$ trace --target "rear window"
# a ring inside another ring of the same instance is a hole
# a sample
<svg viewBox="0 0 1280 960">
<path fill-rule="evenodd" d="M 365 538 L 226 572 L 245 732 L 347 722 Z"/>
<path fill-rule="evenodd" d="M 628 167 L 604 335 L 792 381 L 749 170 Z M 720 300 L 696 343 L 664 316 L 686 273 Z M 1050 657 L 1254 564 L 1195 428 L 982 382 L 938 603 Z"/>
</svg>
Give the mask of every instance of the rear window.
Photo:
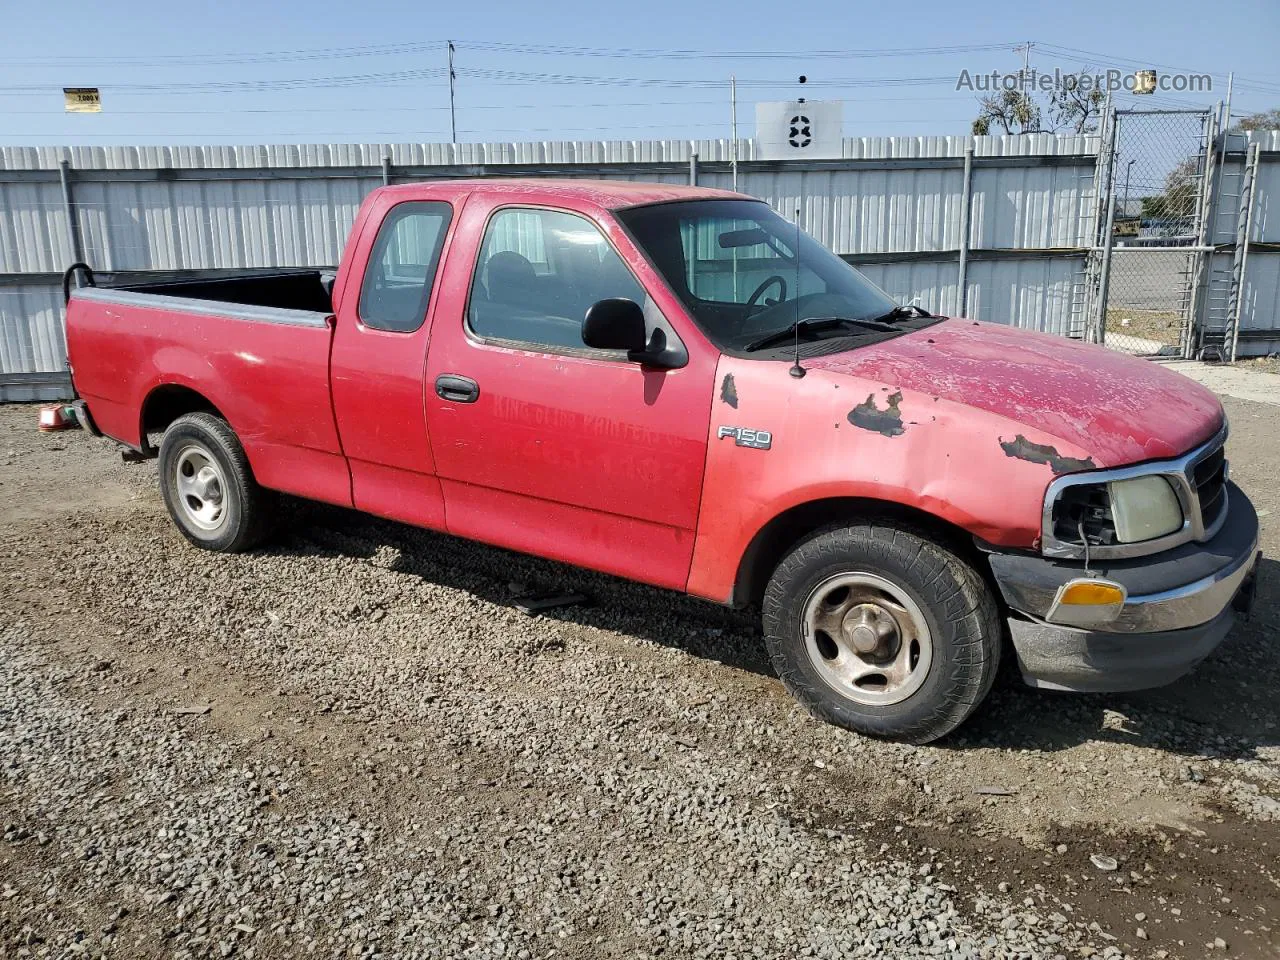
<svg viewBox="0 0 1280 960">
<path fill-rule="evenodd" d="M 420 328 L 424 321 L 444 240 L 453 210 L 447 202 L 407 202 L 394 206 L 381 225 L 367 265 L 359 302 L 359 318 L 367 327 L 395 332 L 412 332 Z"/>
</svg>

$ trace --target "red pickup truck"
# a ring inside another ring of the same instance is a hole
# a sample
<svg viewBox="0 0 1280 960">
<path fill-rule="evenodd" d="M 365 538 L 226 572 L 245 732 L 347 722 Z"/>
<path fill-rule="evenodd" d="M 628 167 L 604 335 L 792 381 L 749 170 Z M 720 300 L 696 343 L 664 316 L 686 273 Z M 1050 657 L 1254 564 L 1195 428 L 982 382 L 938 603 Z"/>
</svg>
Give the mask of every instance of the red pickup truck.
<svg viewBox="0 0 1280 960">
<path fill-rule="evenodd" d="M 252 548 L 270 530 L 276 491 L 344 506 L 734 605 L 760 604 L 770 657 L 787 689 L 819 717 L 860 732 L 925 743 L 954 729 L 983 701 L 1008 650 L 1029 684 L 1052 689 L 1110 691 L 1161 685 L 1186 673 L 1212 650 L 1251 601 L 1259 528 L 1251 503 L 1227 478 L 1224 411 L 1214 395 L 1177 373 L 1097 347 L 898 305 L 850 266 L 756 199 L 713 189 L 627 182 L 487 180 L 425 183 L 376 189 L 362 205 L 336 277 L 308 271 L 114 288 L 87 285 L 70 295 L 67 322 L 70 361 L 85 423 L 141 455 L 158 456 L 162 496 L 177 527 L 196 546 L 225 552 Z"/>
</svg>

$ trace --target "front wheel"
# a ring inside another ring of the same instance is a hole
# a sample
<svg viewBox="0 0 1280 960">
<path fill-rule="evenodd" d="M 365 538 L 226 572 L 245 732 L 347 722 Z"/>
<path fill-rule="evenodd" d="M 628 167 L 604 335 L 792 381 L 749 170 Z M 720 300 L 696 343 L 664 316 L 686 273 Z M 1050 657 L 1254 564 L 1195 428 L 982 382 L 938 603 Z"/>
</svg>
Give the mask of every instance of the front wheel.
<svg viewBox="0 0 1280 960">
<path fill-rule="evenodd" d="M 257 484 L 242 446 L 234 432 L 224 420 L 210 413 L 198 412 L 179 417 L 166 429 L 159 451 L 160 486 L 168 512 L 180 531 L 196 546 L 220 552 L 235 552 L 251 549 L 269 534 L 271 495 Z"/>
<path fill-rule="evenodd" d="M 941 737 L 958 727 L 987 695 L 998 671 L 1002 633 L 994 595 L 982 578 L 967 562 L 907 527 L 890 523 L 868 523 L 824 530 L 803 542 L 781 561 L 768 586 L 763 605 L 764 632 L 772 663 L 790 693 L 817 717 L 858 733 L 923 744 Z"/>
</svg>

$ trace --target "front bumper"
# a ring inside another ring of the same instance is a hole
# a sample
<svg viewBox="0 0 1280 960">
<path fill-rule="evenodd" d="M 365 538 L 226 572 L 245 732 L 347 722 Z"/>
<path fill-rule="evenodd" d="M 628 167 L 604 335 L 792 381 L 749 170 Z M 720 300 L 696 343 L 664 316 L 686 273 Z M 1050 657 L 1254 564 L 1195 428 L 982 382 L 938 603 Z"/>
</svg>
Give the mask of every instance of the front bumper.
<svg viewBox="0 0 1280 960">
<path fill-rule="evenodd" d="M 1239 612 L 1247 612 L 1251 604 L 1258 557 L 1259 525 L 1253 506 L 1239 488 L 1229 484 L 1229 514 L 1223 526 L 1213 538 L 1203 543 L 1191 543 L 1145 558 L 1091 564 L 1090 574 L 1122 585 L 1128 594 L 1116 618 L 1086 630 L 1050 621 L 1054 598 L 1062 585 L 1084 575 L 1084 564 L 1019 554 L 991 553 L 991 569 L 1010 612 L 1009 626 L 1022 675 L 1032 687 L 1089 692 L 1136 690 L 1167 684 L 1189 672 L 1223 640 Z"/>
</svg>

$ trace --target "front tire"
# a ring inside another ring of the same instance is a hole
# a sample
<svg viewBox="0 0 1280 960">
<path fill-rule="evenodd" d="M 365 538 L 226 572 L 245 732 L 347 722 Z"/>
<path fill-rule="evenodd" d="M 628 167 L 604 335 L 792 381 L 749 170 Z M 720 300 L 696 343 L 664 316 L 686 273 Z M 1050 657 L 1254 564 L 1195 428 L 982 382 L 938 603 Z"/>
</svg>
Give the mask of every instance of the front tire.
<svg viewBox="0 0 1280 960">
<path fill-rule="evenodd" d="M 980 575 L 963 559 L 905 526 L 887 522 L 858 524 L 821 531 L 796 547 L 778 566 L 766 590 L 763 606 L 763 628 L 772 663 L 789 692 L 818 718 L 859 733 L 920 744 L 940 738 L 958 727 L 986 697 L 999 670 L 1002 633 L 995 596 Z"/>
<path fill-rule="evenodd" d="M 257 484 L 242 446 L 234 432 L 224 420 L 210 413 L 198 412 L 179 417 L 165 431 L 159 450 L 160 487 L 167 509 L 174 523 L 189 541 L 201 548 L 221 552 L 240 552 L 257 546 L 269 534 L 270 494 Z"/>
</svg>

